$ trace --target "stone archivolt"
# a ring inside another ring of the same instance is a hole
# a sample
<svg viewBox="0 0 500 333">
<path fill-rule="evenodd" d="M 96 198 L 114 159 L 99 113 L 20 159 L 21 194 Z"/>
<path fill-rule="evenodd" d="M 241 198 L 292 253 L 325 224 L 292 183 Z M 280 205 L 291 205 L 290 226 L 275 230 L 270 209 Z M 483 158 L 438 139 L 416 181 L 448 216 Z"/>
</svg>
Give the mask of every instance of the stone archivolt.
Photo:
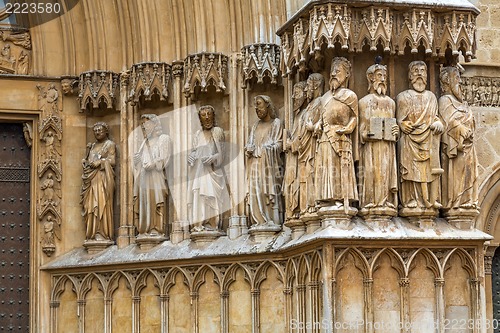
<svg viewBox="0 0 500 333">
<path fill-rule="evenodd" d="M 202 52 L 190 55 L 184 60 L 184 92 L 187 97 L 193 97 L 196 93 L 195 88 L 200 87 L 201 92 L 206 92 L 209 86 L 214 86 L 217 92 L 225 92 L 227 84 L 228 58 L 226 55 L 219 53 L 214 53 Z"/>
<path fill-rule="evenodd" d="M 150 101 L 153 95 L 158 95 L 161 101 L 167 100 L 169 96 L 169 84 L 171 80 L 171 67 L 169 64 L 162 62 L 144 62 L 142 63 L 134 64 L 130 70 L 129 87 L 130 91 L 129 92 L 128 98 L 133 104 L 137 104 L 141 96 Z"/>
<path fill-rule="evenodd" d="M 416 8 L 409 10 L 399 10 L 385 6 L 373 6 L 362 8 L 353 7 L 347 4 L 339 4 L 329 3 L 318 5 L 310 5 L 304 8 L 277 33 L 282 38 L 282 72 L 286 75 L 296 68 L 303 69 L 303 64 L 311 55 L 321 51 L 322 47 L 334 48 L 337 43 L 342 50 L 353 52 L 362 52 L 366 46 L 373 51 L 380 48 L 385 52 L 393 54 L 404 54 L 406 48 L 410 47 L 412 53 L 417 53 L 419 48 L 424 47 L 426 54 L 443 59 L 449 49 L 455 57 L 461 50 L 467 62 L 475 57 L 476 45 L 476 12 L 471 10 L 455 10 L 443 13 L 433 9 Z"/>
<path fill-rule="evenodd" d="M 110 71 L 98 70 L 81 73 L 79 77 L 79 93 L 78 97 L 80 102 L 80 108 L 81 112 L 91 109 L 97 109 L 102 105 L 104 105 L 106 109 L 115 109 L 119 91 L 119 74 Z"/>
<path fill-rule="evenodd" d="M 279 75 L 280 51 L 280 47 L 275 44 L 251 44 L 242 48 L 243 68 L 243 88 L 246 88 L 247 83 L 254 78 L 257 78 L 257 83 L 261 84 L 264 83 L 264 78 L 268 76 L 271 84 L 278 84 Z"/>
</svg>

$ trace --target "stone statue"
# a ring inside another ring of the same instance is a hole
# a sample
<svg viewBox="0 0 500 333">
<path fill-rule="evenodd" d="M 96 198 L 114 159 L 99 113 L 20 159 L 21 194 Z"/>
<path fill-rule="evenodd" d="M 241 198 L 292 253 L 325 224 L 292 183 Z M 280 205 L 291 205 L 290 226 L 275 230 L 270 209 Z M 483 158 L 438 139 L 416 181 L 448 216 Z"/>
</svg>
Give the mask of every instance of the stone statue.
<svg viewBox="0 0 500 333">
<path fill-rule="evenodd" d="M 444 127 L 438 116 L 438 105 L 436 97 L 431 91 L 426 90 L 427 78 L 427 65 L 422 61 L 415 61 L 410 63 L 408 76 L 411 89 L 402 92 L 396 97 L 397 115 L 397 120 L 402 132 L 399 142 L 399 166 L 401 187 L 400 192 L 400 197 L 402 208 L 399 215 L 411 217 L 421 216 L 436 217 L 437 209 L 441 207 L 440 200 L 440 177 L 443 171 L 440 166 L 439 155 L 439 147 L 440 135 L 443 131 Z"/>
<path fill-rule="evenodd" d="M 285 146 L 285 152 L 287 153 L 286 164 L 285 177 L 284 181 L 285 209 L 287 219 L 298 218 L 300 209 L 299 206 L 299 190 L 300 186 L 298 177 L 298 151 L 296 145 L 297 144 L 291 145 L 296 142 L 301 125 L 301 117 L 304 112 L 306 103 L 306 81 L 300 81 L 294 85 L 292 97 L 293 117 L 293 121 L 291 125 L 291 130 L 287 134 L 287 138 Z"/>
<path fill-rule="evenodd" d="M 226 176 L 223 169 L 223 162 L 225 154 L 224 147 L 224 132 L 222 128 L 216 126 L 215 121 L 215 110 L 211 105 L 199 107 L 198 115 L 203 129 L 197 131 L 193 139 L 193 148 L 188 157 L 188 163 L 190 166 L 190 183 L 189 187 L 190 191 L 188 204 L 192 213 L 191 218 L 191 222 L 193 225 L 192 231 L 198 232 L 205 231 L 221 231 L 221 215 L 223 211 L 223 203 L 229 203 L 229 197 L 226 188 Z"/>
<path fill-rule="evenodd" d="M 163 237 L 165 232 L 165 226 L 167 195 L 168 193 L 166 181 L 167 178 L 166 171 L 171 155 L 171 141 L 169 136 L 163 133 L 162 126 L 158 117 L 154 114 L 145 114 L 141 116 L 141 126 L 143 137 L 144 138 L 138 150 L 134 155 L 135 176 L 134 179 L 134 203 L 135 223 L 140 237 Z"/>
<path fill-rule="evenodd" d="M 115 185 L 115 177 L 114 170 L 116 154 L 116 146 L 114 142 L 109 139 L 109 129 L 107 124 L 103 122 L 97 122 L 93 127 L 94 134 L 96 141 L 88 145 L 87 156 L 82 161 L 83 168 L 81 198 L 81 203 L 83 207 L 82 213 L 86 226 L 86 240 L 113 240 L 114 235 L 113 214 L 113 200 Z"/>
<path fill-rule="evenodd" d="M 252 228 L 267 228 L 273 232 L 279 231 L 281 227 L 283 209 L 281 185 L 282 186 L 283 163 L 281 155 L 282 151 L 282 124 L 276 113 L 274 106 L 270 97 L 265 95 L 259 95 L 255 97 L 255 107 L 257 115 L 259 119 L 252 127 L 247 143 L 244 150 L 247 157 L 247 195 L 246 197 Z"/>
<path fill-rule="evenodd" d="M 387 69 L 385 65 L 376 64 L 369 67 L 366 73 L 368 84 L 368 95 L 359 100 L 360 167 L 359 177 L 360 181 L 360 215 L 368 215 L 367 219 L 376 216 L 384 216 L 388 217 L 397 215 L 397 191 L 398 187 L 397 178 L 396 147 L 396 142 L 399 135 L 399 129 L 395 117 L 395 101 L 386 95 L 387 85 Z"/>
<path fill-rule="evenodd" d="M 357 135 L 358 101 L 356 94 L 347 88 L 348 80 L 351 74 L 351 64 L 346 58 L 336 57 L 332 60 L 329 84 L 331 89 L 323 95 L 321 100 L 322 106 L 322 112 L 319 120 L 314 126 L 314 131 L 319 135 L 315 165 L 316 198 L 319 206 L 332 207 L 336 210 L 342 209 L 345 214 L 354 215 L 356 211 L 352 212 L 350 208 L 352 202 L 358 200 L 358 194 L 354 168 L 353 143 Z"/>
<path fill-rule="evenodd" d="M 477 160 L 474 142 L 475 121 L 471 109 L 463 99 L 461 88 L 460 70 L 456 67 L 446 67 L 441 70 L 440 77 L 442 95 L 439 100 L 439 112 L 444 124 L 444 132 L 441 139 L 442 149 L 441 157 L 445 173 L 442 180 L 442 203 L 445 211 L 456 209 L 463 210 L 476 210 L 478 201 L 477 168 Z"/>
</svg>

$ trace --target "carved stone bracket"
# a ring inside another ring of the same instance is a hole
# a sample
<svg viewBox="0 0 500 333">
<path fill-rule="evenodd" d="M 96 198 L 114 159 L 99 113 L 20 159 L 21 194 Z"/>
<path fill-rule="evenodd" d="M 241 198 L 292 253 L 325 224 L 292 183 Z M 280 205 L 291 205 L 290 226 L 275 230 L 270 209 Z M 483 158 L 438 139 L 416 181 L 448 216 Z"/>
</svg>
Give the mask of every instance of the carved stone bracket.
<svg viewBox="0 0 500 333">
<path fill-rule="evenodd" d="M 1 36 L 0 45 L 0 74 L 12 74 L 27 75 L 31 73 L 32 53 L 32 47 L 30 34 L 28 30 L 7 28 L 0 28 L 0 38 Z"/>
<path fill-rule="evenodd" d="M 59 93 L 54 84 L 49 84 L 47 88 L 37 85 L 39 92 L 39 108 L 42 112 L 39 124 L 39 136 L 41 143 L 40 147 L 41 151 L 37 165 L 37 174 L 40 186 L 38 190 L 39 191 L 38 200 L 36 204 L 38 221 L 43 224 L 42 250 L 47 256 L 51 256 L 55 252 L 56 248 L 55 239 L 61 239 L 61 235 L 60 231 L 62 218 L 61 209 L 62 190 L 61 192 L 62 170 L 61 161 L 62 123 L 60 114 Z"/>
<path fill-rule="evenodd" d="M 393 54 L 403 54 L 408 46 L 412 53 L 418 53 L 420 48 L 424 48 L 424 52 L 430 56 L 444 58 L 449 50 L 453 56 L 458 56 L 461 51 L 467 61 L 475 58 L 476 44 L 476 18 L 479 11 L 474 6 L 452 7 L 443 13 L 443 7 L 427 8 L 418 8 L 418 5 L 404 9 L 380 5 L 361 8 L 352 6 L 348 4 L 328 3 L 311 3 L 303 8 L 277 32 L 282 41 L 282 69 L 283 75 L 289 75 L 294 69 L 303 70 L 305 63 L 311 55 L 318 57 L 323 47 L 334 48 L 338 45 L 341 49 L 350 52 L 362 52 L 367 46 L 371 51 L 380 50 Z"/>
<path fill-rule="evenodd" d="M 206 92 L 209 86 L 214 86 L 217 92 L 224 92 L 226 89 L 228 62 L 228 57 L 220 53 L 207 53 L 204 52 L 190 55 L 184 60 L 184 92 L 187 97 L 194 95 L 196 87 L 200 87 L 202 92 Z"/>
<path fill-rule="evenodd" d="M 264 77 L 268 77 L 271 84 L 278 84 L 279 77 L 280 47 L 275 44 L 251 44 L 242 48 L 243 68 L 243 88 L 246 88 L 247 82 L 251 81 L 253 78 L 257 78 L 257 83 L 261 84 L 264 83 Z"/>
<path fill-rule="evenodd" d="M 80 106 L 81 112 L 88 109 L 96 109 L 100 107 L 100 105 L 104 105 L 106 109 L 114 109 L 117 97 L 119 94 L 119 74 L 109 71 L 95 70 L 97 71 L 90 71 L 80 74 L 79 79 L 79 93 L 78 97 L 80 102 Z"/>
<path fill-rule="evenodd" d="M 158 95 L 161 101 L 164 101 L 168 99 L 169 93 L 168 89 L 171 78 L 171 67 L 169 64 L 162 62 L 144 62 L 133 65 L 130 71 L 130 90 L 128 100 L 134 104 L 138 103 L 141 96 L 144 96 L 145 100 L 150 100 L 154 94 Z"/>
<path fill-rule="evenodd" d="M 79 82 L 77 77 L 68 76 L 65 76 L 61 77 L 61 88 L 64 95 L 73 95 L 76 93 L 78 85 Z"/>
<path fill-rule="evenodd" d="M 498 246 L 498 244 L 489 244 L 491 245 L 486 245 L 484 249 L 484 262 L 485 274 L 487 275 L 491 275 L 492 273 L 492 261 L 496 250 Z"/>
</svg>

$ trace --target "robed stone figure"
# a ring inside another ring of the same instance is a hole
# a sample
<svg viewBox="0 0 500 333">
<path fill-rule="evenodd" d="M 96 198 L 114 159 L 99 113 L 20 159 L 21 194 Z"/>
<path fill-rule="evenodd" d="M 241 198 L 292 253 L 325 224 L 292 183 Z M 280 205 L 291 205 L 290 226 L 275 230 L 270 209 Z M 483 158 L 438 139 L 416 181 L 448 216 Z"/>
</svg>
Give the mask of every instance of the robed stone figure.
<svg viewBox="0 0 500 333">
<path fill-rule="evenodd" d="M 440 166 L 439 155 L 439 147 L 440 135 L 443 131 L 443 125 L 438 116 L 438 104 L 436 96 L 430 91 L 426 90 L 427 78 L 427 67 L 424 61 L 414 61 L 409 64 L 409 76 L 410 89 L 401 92 L 396 98 L 397 120 L 402 132 L 399 142 L 399 166 L 401 187 L 400 188 L 400 196 L 402 208 L 400 216 L 417 216 L 422 214 L 432 216 L 437 216 L 437 209 L 441 207 L 440 200 L 440 177 L 443 171 Z"/>
<path fill-rule="evenodd" d="M 96 141 L 87 146 L 87 154 L 85 158 L 82 162 L 83 168 L 82 180 L 81 201 L 83 208 L 82 213 L 86 226 L 86 240 L 97 241 L 113 240 L 114 236 L 113 213 L 113 201 L 115 186 L 115 177 L 114 168 L 116 160 L 116 146 L 114 142 L 109 139 L 109 128 L 107 124 L 103 122 L 98 122 L 93 126 L 93 130 Z"/>
<path fill-rule="evenodd" d="M 188 206 L 190 207 L 191 215 L 192 231 L 198 232 L 209 231 L 221 231 L 221 216 L 224 205 L 229 208 L 229 197 L 226 187 L 226 180 L 223 168 L 224 152 L 224 132 L 222 128 L 215 126 L 215 110 L 211 105 L 199 107 L 198 114 L 202 128 L 195 133 L 193 140 L 193 148 L 188 157 L 188 163 L 190 166 L 190 177 L 188 199 Z"/>
<path fill-rule="evenodd" d="M 167 178 L 166 169 L 169 163 L 171 154 L 171 141 L 169 136 L 163 133 L 161 123 L 158 117 L 154 114 L 145 114 L 141 116 L 141 127 L 143 138 L 138 150 L 134 156 L 135 175 L 134 180 L 134 203 L 135 223 L 140 237 L 162 237 L 165 232 L 167 195 L 168 191 L 166 182 Z"/>
<path fill-rule="evenodd" d="M 342 208 L 347 215 L 352 202 L 358 200 L 358 193 L 354 168 L 353 147 L 353 141 L 357 135 L 356 129 L 358 116 L 358 100 L 356 94 L 346 86 L 351 73 L 351 64 L 345 57 L 337 57 L 332 60 L 329 84 L 331 89 L 323 95 L 321 100 L 322 108 L 320 119 L 315 126 L 315 132 L 319 135 L 315 163 L 315 177 L 316 199 L 319 205 Z"/>
<path fill-rule="evenodd" d="M 281 121 L 277 116 L 275 108 L 270 97 L 265 95 L 259 95 L 255 97 L 255 109 L 259 119 L 252 127 L 245 149 L 245 153 L 247 157 L 247 202 L 251 224 L 254 230 L 260 229 L 262 230 L 266 229 L 273 232 L 280 230 L 283 217 L 283 205 L 282 190 L 283 172 L 282 149 L 282 125 Z"/>
<path fill-rule="evenodd" d="M 472 111 L 462 96 L 460 70 L 456 67 L 446 67 L 441 70 L 440 77 L 442 95 L 439 100 L 439 111 L 444 124 L 444 132 L 442 136 L 442 147 L 441 154 L 444 173 L 442 181 L 442 199 L 443 209 L 448 213 L 464 214 L 466 210 L 476 210 L 478 202 L 477 167 L 477 159 L 474 141 L 475 122 Z"/>
<path fill-rule="evenodd" d="M 366 74 L 368 82 L 368 95 L 359 100 L 359 123 L 360 145 L 360 166 L 359 170 L 360 186 L 360 214 L 370 218 L 374 216 L 384 216 L 388 217 L 397 215 L 397 192 L 398 188 L 397 177 L 396 148 L 396 142 L 399 135 L 399 129 L 395 117 L 395 103 L 393 99 L 386 95 L 387 87 L 387 67 L 378 63 L 368 67 Z"/>
</svg>

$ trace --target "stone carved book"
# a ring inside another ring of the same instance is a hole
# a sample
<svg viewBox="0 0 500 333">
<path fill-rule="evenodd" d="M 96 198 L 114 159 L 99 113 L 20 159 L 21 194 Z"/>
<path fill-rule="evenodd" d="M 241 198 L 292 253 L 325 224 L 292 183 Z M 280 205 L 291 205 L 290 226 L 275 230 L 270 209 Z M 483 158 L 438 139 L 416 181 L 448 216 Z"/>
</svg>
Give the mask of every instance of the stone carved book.
<svg viewBox="0 0 500 333">
<path fill-rule="evenodd" d="M 395 137 L 392 132 L 392 127 L 397 124 L 395 118 L 387 118 L 371 117 L 370 120 L 370 131 L 368 134 L 369 138 L 374 140 L 397 141 L 396 135 Z"/>
</svg>

